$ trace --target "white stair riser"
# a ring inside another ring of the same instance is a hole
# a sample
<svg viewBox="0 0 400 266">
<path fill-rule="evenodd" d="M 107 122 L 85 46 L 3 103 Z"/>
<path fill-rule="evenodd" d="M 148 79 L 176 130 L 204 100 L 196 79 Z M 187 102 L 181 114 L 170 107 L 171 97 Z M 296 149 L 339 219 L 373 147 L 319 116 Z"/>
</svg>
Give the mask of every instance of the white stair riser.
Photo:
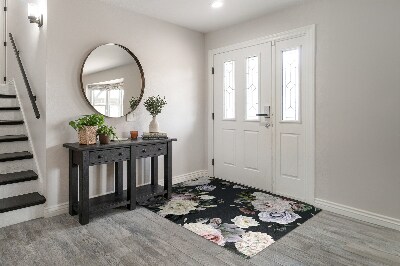
<svg viewBox="0 0 400 266">
<path fill-rule="evenodd" d="M 36 169 L 35 164 L 33 159 L 27 159 L 23 160 L 19 160 L 6 162 L 0 162 L 0 174 L 3 174 L 17 172 L 31 170 L 35 170 Z"/>
<path fill-rule="evenodd" d="M 13 86 L 6 85 L 4 84 L 0 84 L 0 94 L 8 94 L 15 95 L 15 91 L 13 87 Z"/>
<path fill-rule="evenodd" d="M 26 132 L 24 124 L 20 125 L 1 125 L 0 128 L 0 136 L 9 135 L 17 135 L 26 134 Z"/>
<path fill-rule="evenodd" d="M 8 111 L 0 111 L 0 120 L 23 120 L 22 114 L 19 110 L 17 111 L 12 110 L 14 111 L 6 110 Z"/>
<path fill-rule="evenodd" d="M 0 186 L 0 199 L 26 194 L 36 192 L 38 191 L 38 184 L 39 186 L 38 180 L 31 180 L 33 181 L 29 181 L 11 184 L 5 185 Z"/>
<path fill-rule="evenodd" d="M 40 204 L 42 205 L 38 205 L 13 211 L 2 213 L 0 213 L 0 228 L 15 224 L 39 218 L 42 218 L 44 215 L 44 204 Z"/>
<path fill-rule="evenodd" d="M 30 151 L 31 153 L 31 148 L 28 141 L 20 141 L 16 142 L 4 142 L 0 143 L 0 153 L 8 153 L 26 151 Z"/>
<path fill-rule="evenodd" d="M 3 107 L 17 107 L 19 106 L 18 101 L 16 98 L 0 98 L 0 106 Z"/>
</svg>

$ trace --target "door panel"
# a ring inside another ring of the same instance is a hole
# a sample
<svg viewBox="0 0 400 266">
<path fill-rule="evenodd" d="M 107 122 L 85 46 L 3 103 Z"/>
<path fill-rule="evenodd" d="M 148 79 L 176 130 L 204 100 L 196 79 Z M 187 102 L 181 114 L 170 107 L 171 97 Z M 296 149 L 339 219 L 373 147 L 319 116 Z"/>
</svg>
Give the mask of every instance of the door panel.
<svg viewBox="0 0 400 266">
<path fill-rule="evenodd" d="M 302 95 L 304 88 L 304 61 L 303 52 L 304 36 L 298 38 L 276 42 L 275 52 L 276 64 L 275 68 L 276 78 L 276 86 L 275 90 L 276 100 L 276 149 L 275 172 L 275 192 L 279 194 L 304 201 L 306 197 L 305 192 L 305 160 L 306 156 L 305 151 L 305 128 L 303 116 L 305 103 L 303 101 Z"/>
<path fill-rule="evenodd" d="M 270 42 L 259 45 L 214 55 L 214 111 L 215 115 L 214 126 L 214 157 L 215 161 L 214 172 L 216 177 L 271 191 L 272 159 L 271 128 L 264 127 L 270 119 L 261 118 L 254 115 L 263 111 L 265 106 L 271 106 L 271 60 L 272 50 Z"/>
</svg>

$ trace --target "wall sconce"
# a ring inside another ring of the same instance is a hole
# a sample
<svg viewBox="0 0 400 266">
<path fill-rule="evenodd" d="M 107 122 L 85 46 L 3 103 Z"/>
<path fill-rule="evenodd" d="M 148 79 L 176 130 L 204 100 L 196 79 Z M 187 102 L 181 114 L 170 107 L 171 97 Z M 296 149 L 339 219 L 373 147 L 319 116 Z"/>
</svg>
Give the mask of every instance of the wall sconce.
<svg viewBox="0 0 400 266">
<path fill-rule="evenodd" d="M 37 5 L 33 3 L 28 3 L 28 18 L 31 24 L 32 23 L 37 23 L 39 28 L 43 26 L 43 14 L 40 14 L 40 13 L 39 9 Z"/>
</svg>

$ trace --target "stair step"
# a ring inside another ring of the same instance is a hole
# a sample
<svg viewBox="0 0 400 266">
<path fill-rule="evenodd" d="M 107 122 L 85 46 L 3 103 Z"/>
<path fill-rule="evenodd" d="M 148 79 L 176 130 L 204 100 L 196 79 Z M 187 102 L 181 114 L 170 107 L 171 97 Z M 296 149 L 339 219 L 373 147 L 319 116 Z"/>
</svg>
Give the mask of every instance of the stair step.
<svg viewBox="0 0 400 266">
<path fill-rule="evenodd" d="M 16 95 L 4 94 L 0 94 L 0 98 L 16 98 Z"/>
<path fill-rule="evenodd" d="M 20 110 L 20 107 L 0 107 L 0 111 L 16 111 Z"/>
<path fill-rule="evenodd" d="M 2 213 L 12 211 L 37 205 L 44 204 L 46 201 L 45 197 L 36 192 L 32 193 L 17 196 L 3 199 L 0 199 L 0 213 Z"/>
<path fill-rule="evenodd" d="M 22 120 L 0 120 L 0 125 L 19 125 L 24 124 L 24 121 Z"/>
<path fill-rule="evenodd" d="M 29 152 L 26 151 L 22 152 L 6 153 L 0 154 L 0 162 L 4 162 L 11 161 L 20 160 L 29 159 L 33 158 L 33 154 L 32 154 Z"/>
<path fill-rule="evenodd" d="M 4 142 L 8 142 L 23 141 L 27 141 L 28 139 L 29 138 L 25 135 L 6 135 L 4 136 L 0 136 L 0 143 Z"/>
<path fill-rule="evenodd" d="M 0 185 L 5 185 L 23 182 L 36 180 L 38 179 L 38 175 L 33 171 L 31 170 L 27 170 L 29 171 L 13 172 L 15 173 L 0 174 Z"/>
</svg>

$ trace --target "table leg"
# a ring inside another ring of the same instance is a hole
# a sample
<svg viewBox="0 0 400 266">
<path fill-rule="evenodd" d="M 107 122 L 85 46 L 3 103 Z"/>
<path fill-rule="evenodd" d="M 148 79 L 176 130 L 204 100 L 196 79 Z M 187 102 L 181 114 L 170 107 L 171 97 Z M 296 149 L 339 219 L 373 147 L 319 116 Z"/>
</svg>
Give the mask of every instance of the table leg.
<svg viewBox="0 0 400 266">
<path fill-rule="evenodd" d="M 123 193 L 123 162 L 115 162 L 115 195 L 122 195 Z"/>
<path fill-rule="evenodd" d="M 73 210 L 73 206 L 78 203 L 78 165 L 74 164 L 73 160 L 74 156 L 74 152 L 71 150 L 69 150 L 69 213 L 70 215 L 74 215 L 78 214 L 78 212 Z"/>
<path fill-rule="evenodd" d="M 136 207 L 136 161 L 135 157 L 131 154 L 131 160 L 128 161 L 127 180 L 127 197 L 130 202 L 127 207 L 130 210 L 134 210 Z"/>
<path fill-rule="evenodd" d="M 151 157 L 151 184 L 154 185 L 158 185 L 158 158 L 157 156 L 155 157 Z"/>
<path fill-rule="evenodd" d="M 167 191 L 166 198 L 169 199 L 171 198 L 172 190 L 172 142 L 168 142 L 167 146 L 167 155 L 164 156 L 164 189 Z"/>
<path fill-rule="evenodd" d="M 81 157 L 79 168 L 79 221 L 81 225 L 85 225 L 89 223 L 89 153 L 87 152 L 82 152 Z"/>
</svg>

